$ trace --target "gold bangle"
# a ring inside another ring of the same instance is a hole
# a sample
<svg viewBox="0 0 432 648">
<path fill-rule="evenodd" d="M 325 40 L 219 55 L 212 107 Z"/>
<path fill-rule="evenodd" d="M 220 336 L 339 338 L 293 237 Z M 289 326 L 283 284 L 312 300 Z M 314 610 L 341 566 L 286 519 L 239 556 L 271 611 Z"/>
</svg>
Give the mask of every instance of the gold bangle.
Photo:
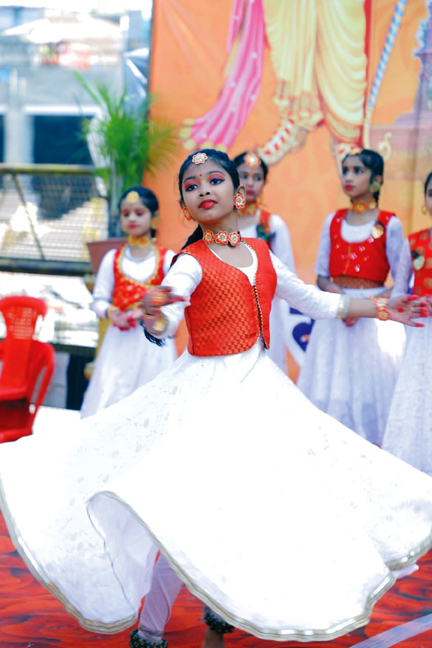
<svg viewBox="0 0 432 648">
<path fill-rule="evenodd" d="M 167 320 L 164 315 L 161 313 L 157 315 L 152 315 L 144 314 L 144 323 L 147 319 L 151 328 L 154 332 L 159 334 L 163 333 L 166 329 L 168 324 Z"/>
<path fill-rule="evenodd" d="M 340 296 L 340 300 L 337 314 L 337 318 L 340 319 L 344 319 L 347 317 L 350 304 L 350 297 L 344 294 Z"/>
<path fill-rule="evenodd" d="M 163 314 L 161 314 L 156 320 L 153 325 L 153 330 L 158 333 L 162 333 L 166 330 L 167 326 L 167 321 Z"/>
</svg>

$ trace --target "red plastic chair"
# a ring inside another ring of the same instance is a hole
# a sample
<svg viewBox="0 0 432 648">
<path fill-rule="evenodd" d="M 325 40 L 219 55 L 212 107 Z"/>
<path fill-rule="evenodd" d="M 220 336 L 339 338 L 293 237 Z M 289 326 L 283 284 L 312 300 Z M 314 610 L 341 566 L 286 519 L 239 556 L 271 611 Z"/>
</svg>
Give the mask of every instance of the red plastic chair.
<svg viewBox="0 0 432 648">
<path fill-rule="evenodd" d="M 32 427 L 38 409 L 42 404 L 53 375 L 55 367 L 55 352 L 53 347 L 48 343 L 32 340 L 28 369 L 26 392 L 25 397 L 20 399 L 0 401 L 0 443 L 7 441 L 12 441 L 32 433 Z M 37 392 L 33 403 L 35 392 Z"/>
<path fill-rule="evenodd" d="M 0 401 L 24 398 L 27 393 L 27 380 L 28 366 L 33 337 L 37 320 L 39 316 L 45 317 L 47 306 L 43 300 L 27 296 L 12 295 L 0 299 L 0 311 L 5 321 L 6 327 L 6 339 L 0 343 L 0 358 L 3 364 L 0 376 Z"/>
<path fill-rule="evenodd" d="M 0 360 L 2 364 L 0 376 L 0 442 L 14 440 L 22 436 L 31 434 L 33 422 L 38 408 L 42 403 L 54 372 L 55 362 L 55 353 L 51 345 L 32 339 L 37 319 L 40 315 L 44 316 L 47 309 L 44 300 L 23 296 L 11 296 L 0 299 L 0 311 L 3 315 L 6 325 L 6 339 L 0 343 Z M 35 394 L 37 390 L 35 402 L 32 404 Z"/>
</svg>

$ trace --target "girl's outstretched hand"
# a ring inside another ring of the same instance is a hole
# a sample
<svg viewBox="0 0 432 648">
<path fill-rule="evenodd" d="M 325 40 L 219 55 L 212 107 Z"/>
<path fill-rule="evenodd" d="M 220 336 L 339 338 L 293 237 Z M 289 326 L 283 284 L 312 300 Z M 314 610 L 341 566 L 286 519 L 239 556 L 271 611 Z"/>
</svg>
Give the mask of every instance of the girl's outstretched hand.
<svg viewBox="0 0 432 648">
<path fill-rule="evenodd" d="M 392 320 L 400 322 L 406 325 L 417 327 L 423 327 L 424 324 L 412 321 L 415 319 L 429 316 L 429 305 L 426 299 L 424 298 L 413 295 L 401 295 L 401 296 L 391 299 L 388 304 L 387 309 L 389 312 Z"/>
<path fill-rule="evenodd" d="M 147 293 L 142 302 L 143 317 L 156 317 L 160 315 L 162 307 L 173 303 L 186 301 L 185 298 L 172 292 L 172 287 L 160 286 L 151 290 Z"/>
<path fill-rule="evenodd" d="M 145 329 L 151 334 L 156 336 L 163 334 L 167 328 L 167 322 L 161 310 L 164 306 L 178 302 L 182 302 L 186 301 L 184 297 L 175 294 L 170 287 L 160 286 L 147 293 L 142 302 L 143 317 Z"/>
</svg>

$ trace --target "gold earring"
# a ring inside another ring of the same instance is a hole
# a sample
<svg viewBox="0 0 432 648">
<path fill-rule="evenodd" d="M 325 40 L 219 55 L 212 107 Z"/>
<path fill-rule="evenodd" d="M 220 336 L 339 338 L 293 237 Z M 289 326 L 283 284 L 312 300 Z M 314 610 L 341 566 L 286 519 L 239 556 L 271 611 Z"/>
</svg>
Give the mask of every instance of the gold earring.
<svg viewBox="0 0 432 648">
<path fill-rule="evenodd" d="M 189 211 L 186 207 L 183 207 L 182 210 L 183 210 L 183 214 L 186 220 L 191 221 L 192 219 L 192 217 Z"/>
<path fill-rule="evenodd" d="M 158 216 L 154 216 L 151 220 L 151 229 L 155 230 L 159 227 L 160 221 Z"/>
<path fill-rule="evenodd" d="M 240 210 L 244 209 L 246 205 L 246 200 L 240 192 L 236 192 L 234 199 L 234 207 Z"/>
<path fill-rule="evenodd" d="M 380 191 L 381 187 L 380 183 L 375 180 L 370 184 L 369 191 L 373 194 Z"/>
<path fill-rule="evenodd" d="M 425 204 L 424 203 L 421 209 L 422 213 L 426 215 L 428 212 L 427 208 Z"/>
</svg>

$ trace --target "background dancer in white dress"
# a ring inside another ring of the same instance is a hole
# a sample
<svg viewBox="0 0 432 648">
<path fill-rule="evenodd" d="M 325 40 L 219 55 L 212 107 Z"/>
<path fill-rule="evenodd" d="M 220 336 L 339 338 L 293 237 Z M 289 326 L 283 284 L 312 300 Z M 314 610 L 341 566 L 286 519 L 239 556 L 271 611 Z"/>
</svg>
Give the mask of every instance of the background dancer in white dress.
<svg viewBox="0 0 432 648">
<path fill-rule="evenodd" d="M 299 388 L 315 405 L 373 443 L 381 445 L 402 356 L 405 337 L 404 327 L 396 323 L 385 324 L 376 320 L 346 318 L 342 321 L 321 320 L 314 325 L 297 384 Z M 392 212 L 384 212 L 377 206 L 384 173 L 384 161 L 377 152 L 358 149 L 344 158 L 342 166 L 342 188 L 351 201 L 351 207 L 330 214 L 324 223 L 316 265 L 317 283 L 321 290 L 361 298 L 386 297 L 389 292 L 384 285 L 390 269 L 394 278 L 403 242 L 402 224 Z"/>
<path fill-rule="evenodd" d="M 270 212 L 262 206 L 262 195 L 267 178 L 268 168 L 264 161 L 252 150 L 238 155 L 233 160 L 237 167 L 241 184 L 245 190 L 246 206 L 238 212 L 240 231 L 243 237 L 253 238 L 258 237 L 266 241 L 272 251 L 291 271 L 295 273 L 295 266 L 289 230 L 286 224 L 281 217 Z M 289 333 L 288 327 L 289 308 L 285 301 L 275 298 L 273 304 L 270 317 L 271 348 L 269 350 L 270 357 L 283 371 L 287 372 L 286 345 L 285 341 Z"/>
<path fill-rule="evenodd" d="M 332 295 L 305 285 L 278 260 L 261 240 L 240 238 L 234 205 L 242 205 L 237 169 L 224 153 L 207 149 L 187 158 L 180 171 L 179 179 L 185 215 L 201 225 L 166 277 L 163 285 L 145 295 L 143 315 L 148 334 L 160 339 L 172 334 L 184 312 L 190 336 L 188 348 L 172 366 L 127 398 L 81 422 L 69 434 L 55 430 L 0 446 L 1 507 L 13 540 L 32 571 L 86 627 L 94 631 L 116 632 L 135 623 L 143 593 L 149 591 L 158 547 L 186 585 L 227 622 L 268 640 L 328 640 L 367 623 L 373 604 L 394 581 L 393 570 L 413 563 L 432 543 L 432 479 L 372 445 L 313 406 L 268 357 L 270 308 L 274 292 L 313 317 L 390 317 L 407 324 L 428 309 L 422 299 L 356 300 L 343 295 Z M 23 473 L 32 484 L 31 490 L 21 488 Z"/>
<path fill-rule="evenodd" d="M 424 328 L 417 330 L 407 330 L 407 340 L 401 368 L 391 406 L 383 443 L 383 448 L 417 468 L 432 476 L 432 369 L 431 365 L 432 351 L 432 317 L 427 317 Z M 413 274 L 414 278 L 413 293 L 426 299 L 432 306 L 432 240 L 431 227 L 409 235 L 403 246 L 393 291 L 395 296 L 409 291 Z M 427 177 L 424 187 L 425 203 L 422 210 L 432 216 L 432 172 Z"/>
<path fill-rule="evenodd" d="M 122 249 L 108 251 L 102 260 L 95 282 L 92 307 L 100 319 L 110 318 L 111 325 L 107 330 L 95 362 L 91 379 L 85 394 L 80 415 L 86 417 L 128 396 L 141 386 L 150 381 L 174 362 L 177 355 L 174 340 L 169 338 L 162 348 L 150 343 L 144 336 L 141 327 L 137 324 L 140 317 L 139 303 L 151 286 L 160 284 L 169 269 L 174 253 L 159 246 L 155 239 L 158 216 L 158 200 L 151 190 L 138 186 L 126 190 L 119 201 L 122 230 L 129 236 Z"/>
</svg>

